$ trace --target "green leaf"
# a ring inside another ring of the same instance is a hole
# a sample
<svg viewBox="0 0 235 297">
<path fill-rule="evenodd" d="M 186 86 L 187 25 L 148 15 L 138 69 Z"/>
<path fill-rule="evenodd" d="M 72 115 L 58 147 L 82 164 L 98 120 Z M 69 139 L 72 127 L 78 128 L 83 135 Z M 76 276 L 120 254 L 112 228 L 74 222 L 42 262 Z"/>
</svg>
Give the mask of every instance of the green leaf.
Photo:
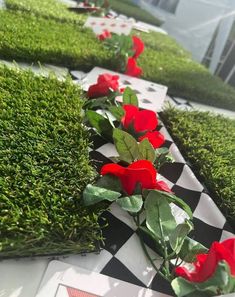
<svg viewBox="0 0 235 297">
<path fill-rule="evenodd" d="M 221 294 L 231 293 L 232 291 L 228 292 L 227 287 L 234 289 L 234 277 L 231 277 L 229 268 L 226 262 L 220 262 L 218 265 L 216 270 L 213 276 L 208 279 L 207 281 L 199 283 L 194 282 L 190 282 L 185 279 L 180 277 L 176 278 L 172 281 L 171 285 L 175 293 L 179 297 L 183 297 L 185 296 L 190 297 L 213 296 L 218 295 L 218 291 Z"/>
<path fill-rule="evenodd" d="M 109 110 L 114 117 L 118 120 L 120 121 L 124 115 L 125 113 L 124 109 L 120 106 L 112 106 L 108 108 L 110 109 Z"/>
<path fill-rule="evenodd" d="M 130 163 L 136 160 L 138 156 L 138 144 L 134 138 L 133 136 L 126 132 L 116 128 L 116 129 L 113 130 L 113 137 L 114 143 L 118 152 L 120 156 L 120 159 L 128 163 Z"/>
<path fill-rule="evenodd" d="M 84 203 L 86 206 L 92 205 L 104 200 L 108 200 L 108 201 L 112 202 L 118 199 L 121 195 L 120 193 L 113 191 L 105 189 L 107 188 L 102 188 L 88 184 L 85 189 L 83 193 L 83 197 Z"/>
<path fill-rule="evenodd" d="M 178 254 L 181 249 L 185 239 L 189 232 L 193 230 L 193 225 L 190 221 L 186 220 L 186 222 L 178 225 L 177 226 L 174 231 L 170 234 L 169 239 L 170 244 L 173 250 Z"/>
<path fill-rule="evenodd" d="M 141 238 L 141 233 L 143 233 L 149 237 L 154 243 L 154 246 L 156 251 L 159 256 L 164 257 L 164 248 L 161 242 L 155 235 L 155 234 L 145 227 L 143 226 L 141 226 L 139 227 L 140 231 L 140 236 Z"/>
<path fill-rule="evenodd" d="M 113 127 L 108 119 L 107 119 L 101 115 L 94 111 L 90 110 L 89 109 L 86 113 L 86 116 L 91 126 L 95 128 L 97 131 L 97 132 L 110 140 L 112 140 L 112 135 Z"/>
<path fill-rule="evenodd" d="M 99 108 L 105 109 L 109 104 L 107 101 L 108 101 L 108 97 L 99 97 L 101 98 L 90 99 L 86 101 L 83 107 L 84 110 L 89 110 Z"/>
<path fill-rule="evenodd" d="M 159 169 L 160 169 L 162 165 L 166 163 L 170 163 L 173 162 L 173 159 L 170 153 L 168 148 L 166 148 L 162 147 L 164 148 L 159 148 L 155 150 L 156 157 L 155 162 L 156 168 Z"/>
<path fill-rule="evenodd" d="M 136 213 L 141 210 L 143 203 L 142 196 L 140 195 L 132 195 L 134 196 L 129 196 L 121 198 L 120 198 L 116 201 L 119 206 L 123 209 L 127 211 Z"/>
<path fill-rule="evenodd" d="M 103 176 L 97 181 L 96 186 L 107 189 L 117 192 L 121 192 L 122 191 L 122 187 L 120 181 L 117 176 L 112 175 L 108 174 Z"/>
<path fill-rule="evenodd" d="M 139 154 L 138 159 L 141 160 L 149 160 L 150 162 L 154 162 L 156 157 L 155 151 L 152 145 L 148 140 L 149 139 L 143 139 L 139 144 Z"/>
<path fill-rule="evenodd" d="M 187 213 L 190 219 L 194 218 L 193 217 L 193 214 L 190 208 L 187 203 L 186 203 L 180 198 L 172 194 L 165 192 L 161 192 L 162 194 L 163 195 L 167 197 L 168 201 L 173 203 L 175 204 L 182 209 Z"/>
<path fill-rule="evenodd" d="M 169 154 L 169 149 L 165 147 L 161 147 L 163 148 L 159 148 L 155 150 L 157 157 L 159 157 L 161 155 L 165 155 Z"/>
<path fill-rule="evenodd" d="M 186 237 L 179 253 L 179 257 L 186 262 L 191 263 L 195 261 L 196 259 L 196 255 L 202 253 L 207 253 L 208 251 L 208 249 L 201 244 L 194 240 L 188 237 Z"/>
<path fill-rule="evenodd" d="M 148 195 L 145 202 L 146 216 L 146 225 L 148 229 L 152 232 L 159 238 L 165 240 L 172 232 L 176 227 L 176 222 L 173 215 L 172 216 L 171 208 L 167 199 L 165 195 L 162 194 L 162 192 L 158 191 L 151 190 Z"/>
<path fill-rule="evenodd" d="M 135 91 L 133 91 L 130 87 L 126 87 L 124 92 L 123 95 L 123 104 L 130 105 L 138 106 L 138 101 Z"/>
</svg>

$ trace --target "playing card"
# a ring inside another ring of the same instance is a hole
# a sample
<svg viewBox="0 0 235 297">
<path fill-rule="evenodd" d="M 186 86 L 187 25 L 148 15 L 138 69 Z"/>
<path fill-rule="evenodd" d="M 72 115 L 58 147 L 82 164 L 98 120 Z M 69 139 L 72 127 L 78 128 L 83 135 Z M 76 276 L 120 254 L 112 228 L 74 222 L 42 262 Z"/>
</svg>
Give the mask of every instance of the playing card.
<svg viewBox="0 0 235 297">
<path fill-rule="evenodd" d="M 88 17 L 86 22 L 83 26 L 91 28 L 96 35 L 102 34 L 101 33 L 105 30 L 107 30 L 112 33 L 115 33 L 119 35 L 123 34 L 125 35 L 129 35 L 132 29 L 134 23 L 123 20 L 111 19 L 107 18 L 93 17 Z"/>
<path fill-rule="evenodd" d="M 115 297 L 121 297 L 125 296 L 134 297 L 170 297 L 167 295 L 163 294 L 135 285 L 116 279 L 91 271 L 86 270 L 81 268 L 69 265 L 59 261 L 51 261 L 44 276 L 36 297 Z"/>
<path fill-rule="evenodd" d="M 142 108 L 155 111 L 157 112 L 161 111 L 166 95 L 167 91 L 167 87 L 162 85 L 141 79 L 114 72 L 103 68 L 95 67 L 91 71 L 83 80 L 82 84 L 83 90 L 87 91 L 90 85 L 95 84 L 99 75 L 106 73 L 114 74 L 119 76 L 119 82 L 120 88 L 124 88 L 128 86 L 135 91 L 139 101 L 139 106 Z M 121 101 L 121 96 L 116 100 Z"/>
</svg>

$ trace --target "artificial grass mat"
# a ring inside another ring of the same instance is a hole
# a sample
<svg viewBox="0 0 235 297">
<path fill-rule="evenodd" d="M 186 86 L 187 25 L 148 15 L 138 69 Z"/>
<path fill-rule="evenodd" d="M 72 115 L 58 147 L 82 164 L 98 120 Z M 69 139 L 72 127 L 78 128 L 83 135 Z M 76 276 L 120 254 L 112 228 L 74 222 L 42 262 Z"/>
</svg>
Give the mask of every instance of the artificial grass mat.
<svg viewBox="0 0 235 297">
<path fill-rule="evenodd" d="M 36 62 L 49 63 L 69 67 L 74 69 L 78 68 L 82 70 L 89 70 L 96 66 L 106 67 L 111 66 L 115 63 L 114 54 L 104 48 L 102 42 L 98 41 L 96 37 L 91 30 L 71 24 L 58 22 L 54 20 L 48 20 L 25 13 L 16 13 L 9 11 L 0 11 L 0 58 L 26 62 Z"/>
<path fill-rule="evenodd" d="M 41 1 L 35 0 L 5 0 L 5 2 L 7 9 L 16 10 L 27 12 L 32 14 L 36 16 L 44 17 L 48 19 L 54 19 L 61 22 L 67 22 L 74 23 L 79 25 L 83 25 L 87 17 L 88 16 L 86 16 L 82 14 L 77 14 L 68 10 L 68 6 L 57 0 L 39 0 Z"/>
<path fill-rule="evenodd" d="M 71 24 L 57 22 L 53 20 L 48 20 L 23 13 L 15 13 L 7 11 L 0 11 L 0 58 L 9 59 L 14 59 L 18 61 L 49 63 L 68 67 L 72 69 L 77 69 L 87 71 L 91 70 L 94 66 L 98 66 L 113 70 L 117 70 L 119 62 L 114 53 L 107 49 L 103 45 L 90 30 Z M 138 63 L 143 69 L 143 74 L 142 78 L 168 86 L 168 94 L 180 97 L 197 102 L 231 110 L 235 110 L 235 92 L 234 88 L 223 83 L 221 79 L 214 76 L 203 66 L 195 62 L 191 59 L 189 54 L 173 41 L 169 36 L 158 33 L 151 32 L 150 34 L 142 33 L 140 35 L 146 43 L 146 47 L 144 52 L 138 59 Z"/>
<path fill-rule="evenodd" d="M 168 36 L 158 33 L 151 33 L 155 38 L 155 42 L 153 42 L 146 34 L 141 34 L 142 38 L 147 41 L 145 50 L 138 60 L 138 65 L 143 68 L 143 75 L 144 79 L 163 84 L 168 86 L 168 94 L 174 96 L 208 105 L 231 110 L 235 110 L 235 88 L 225 84 L 220 78 L 213 75 L 202 65 L 192 60 L 189 54 L 178 45 Z"/>
<path fill-rule="evenodd" d="M 191 112 L 187 111 L 182 111 L 171 108 L 164 111 L 162 115 L 165 125 L 184 156 L 189 160 L 192 165 L 194 172 L 206 186 L 211 195 L 231 224 L 235 229 L 235 120 L 230 119 L 220 116 L 213 115 L 209 113 L 196 111 Z"/>
<path fill-rule="evenodd" d="M 101 210 L 95 207 L 92 211 L 84 207 L 81 201 L 81 193 L 86 185 L 94 178 L 94 171 L 90 165 L 88 153 L 88 133 L 82 124 L 82 106 L 83 102 L 80 88 L 76 87 L 70 80 L 60 82 L 54 78 L 44 78 L 40 76 L 35 76 L 30 72 L 11 70 L 0 66 L 0 220 L 0 258 L 20 256 L 62 254 L 60 253 L 75 253 L 94 250 L 100 237 L 100 228 L 97 220 Z"/>
</svg>

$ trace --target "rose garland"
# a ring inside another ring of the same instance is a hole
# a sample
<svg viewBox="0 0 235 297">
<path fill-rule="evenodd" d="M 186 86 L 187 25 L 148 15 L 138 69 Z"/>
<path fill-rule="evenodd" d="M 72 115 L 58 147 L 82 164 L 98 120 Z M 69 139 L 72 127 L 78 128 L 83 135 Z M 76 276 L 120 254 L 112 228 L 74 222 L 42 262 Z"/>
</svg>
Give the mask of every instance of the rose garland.
<svg viewBox="0 0 235 297">
<path fill-rule="evenodd" d="M 147 257 L 156 271 L 170 283 L 175 293 L 179 297 L 213 296 L 235 292 L 235 238 L 228 239 L 220 243 L 214 242 L 209 250 L 189 237 L 188 234 L 193 230 L 192 213 L 188 205 L 181 199 L 175 196 L 168 187 L 166 183 L 157 179 L 158 170 L 163 163 L 170 161 L 168 150 L 161 147 L 164 142 L 164 136 L 156 130 L 158 123 L 157 115 L 152 111 L 139 109 L 137 95 L 129 88 L 120 91 L 117 75 L 104 74 L 99 76 L 97 84 L 90 86 L 88 93 L 89 100 L 85 106 L 87 121 L 101 136 L 114 143 L 119 156 L 116 160 L 120 164 L 106 164 L 101 168 L 100 177 L 93 185 L 89 184 L 84 191 L 83 196 L 85 205 L 89 206 L 102 201 L 115 202 L 132 216 L 139 230 L 140 242 Z M 143 242 L 143 235 L 147 236 L 153 241 L 156 251 L 163 259 L 163 264 L 161 270 L 157 268 Z M 177 224 L 171 210 L 172 203 L 181 208 L 188 216 L 182 224 Z M 146 220 L 145 225 L 141 224 L 140 217 L 141 213 L 145 213 Z M 102 107 L 104 116 L 94 110 Z M 122 95 L 122 103 L 117 102 L 116 97 Z M 191 268 L 186 268 L 189 262 Z"/>
<path fill-rule="evenodd" d="M 137 63 L 137 59 L 144 50 L 144 43 L 139 37 L 135 36 L 129 37 L 130 36 L 111 34 L 108 30 L 104 30 L 101 34 L 97 36 L 99 40 L 104 42 L 105 47 L 114 52 L 116 56 L 120 62 L 119 71 L 123 72 L 127 75 L 138 77 L 143 73 L 142 68 L 138 67 Z"/>
</svg>

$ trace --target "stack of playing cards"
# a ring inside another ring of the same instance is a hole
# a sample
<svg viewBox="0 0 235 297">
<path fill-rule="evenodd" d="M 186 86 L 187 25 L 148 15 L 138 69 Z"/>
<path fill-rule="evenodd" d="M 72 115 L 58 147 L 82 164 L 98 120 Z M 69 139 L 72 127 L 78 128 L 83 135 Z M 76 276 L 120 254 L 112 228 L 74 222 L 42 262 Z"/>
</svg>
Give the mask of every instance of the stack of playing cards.
<svg viewBox="0 0 235 297">
<path fill-rule="evenodd" d="M 116 279 L 94 272 L 70 265 L 57 261 L 51 261 L 49 264 L 40 286 L 36 295 L 36 297 L 169 297 L 166 295 L 138 286 Z"/>
</svg>

